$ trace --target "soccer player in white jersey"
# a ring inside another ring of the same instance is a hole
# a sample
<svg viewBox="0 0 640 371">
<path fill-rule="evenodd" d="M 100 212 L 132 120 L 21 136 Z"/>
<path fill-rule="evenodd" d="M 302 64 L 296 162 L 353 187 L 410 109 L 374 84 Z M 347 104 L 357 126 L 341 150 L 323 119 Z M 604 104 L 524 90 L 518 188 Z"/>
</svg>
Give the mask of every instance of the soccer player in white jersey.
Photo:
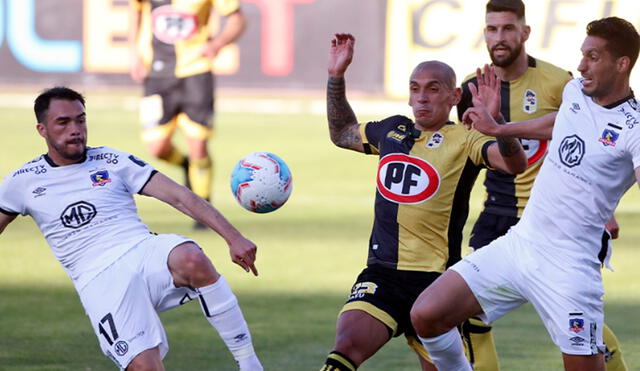
<svg viewBox="0 0 640 371">
<path fill-rule="evenodd" d="M 48 151 L 7 176 L 0 186 L 0 233 L 19 215 L 29 215 L 35 220 L 55 255 L 74 284 L 104 353 L 123 370 L 164 370 L 162 359 L 168 351 L 168 343 L 158 313 L 197 298 L 207 319 L 218 332 L 233 355 L 241 370 L 263 370 L 254 350 L 249 330 L 236 299 L 229 286 L 197 244 L 188 238 L 172 234 L 158 235 L 151 233 L 138 217 L 133 195 L 137 193 L 156 198 L 167 203 L 217 232 L 229 245 L 232 261 L 256 275 L 256 246 L 231 225 L 214 207 L 184 187 L 179 185 L 132 155 L 107 147 L 87 148 L 87 128 L 84 97 L 70 88 L 56 87 L 45 91 L 35 99 L 34 108 L 37 120 L 37 131 L 46 141 Z"/>
<path fill-rule="evenodd" d="M 439 370 L 471 370 L 459 345 L 460 338 L 455 327 L 471 316 L 478 316 L 489 323 L 529 301 L 539 314 L 553 341 L 562 351 L 565 370 L 604 370 L 602 331 L 604 316 L 603 290 L 600 269 L 611 253 L 602 240 L 603 227 L 610 218 L 622 195 L 636 182 L 640 183 L 640 112 L 629 83 L 630 74 L 638 56 L 640 37 L 632 24 L 616 16 L 592 21 L 587 27 L 587 36 L 581 48 L 583 56 L 578 68 L 582 77 L 569 82 L 564 89 L 562 103 L 556 118 L 548 155 L 535 181 L 531 197 L 518 224 L 505 235 L 484 248 L 469 255 L 452 267 L 422 293 L 412 308 L 412 323 Z M 479 128 L 497 124 L 487 115 L 475 117 L 474 125 Z"/>
</svg>

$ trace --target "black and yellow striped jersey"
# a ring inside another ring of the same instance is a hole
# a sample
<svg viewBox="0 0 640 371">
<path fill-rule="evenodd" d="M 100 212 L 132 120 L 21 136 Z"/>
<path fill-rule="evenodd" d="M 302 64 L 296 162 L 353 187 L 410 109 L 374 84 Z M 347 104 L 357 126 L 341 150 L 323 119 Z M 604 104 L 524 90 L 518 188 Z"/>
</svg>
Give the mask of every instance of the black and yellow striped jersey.
<svg viewBox="0 0 640 371">
<path fill-rule="evenodd" d="M 565 85 L 572 77 L 569 72 L 553 65 L 532 57 L 528 57 L 528 69 L 519 79 L 512 81 L 502 81 L 501 90 L 501 112 L 507 121 L 516 122 L 532 119 L 558 110 L 562 100 L 562 92 Z M 484 208 L 484 212 L 505 216 L 520 217 L 529 197 L 533 182 L 539 170 L 547 150 L 548 140 L 520 139 L 528 159 L 529 166 L 523 173 L 516 175 L 507 174 L 499 170 L 487 170 L 484 184 L 487 192 Z M 471 82 L 476 83 L 475 72 L 466 78 L 462 85 L 462 98 L 457 107 L 458 117 L 461 118 L 465 110 L 472 105 L 470 92 L 467 85 Z"/>
<path fill-rule="evenodd" d="M 469 131 L 463 126 L 449 122 L 437 131 L 418 131 L 411 120 L 403 116 L 393 116 L 381 121 L 363 124 L 360 128 L 366 154 L 380 154 L 376 181 L 377 185 L 374 223 L 369 245 L 368 265 L 377 265 L 400 270 L 443 272 L 446 268 L 460 259 L 463 227 L 467 217 L 470 190 L 480 169 L 488 165 L 487 148 L 495 140 L 476 131 Z"/>
<path fill-rule="evenodd" d="M 133 4 L 140 9 L 140 26 L 138 44 L 138 50 L 148 68 L 150 77 L 167 77 L 174 76 L 180 78 L 211 71 L 212 61 L 203 55 L 203 49 L 211 34 L 209 23 L 210 14 L 214 6 L 217 13 L 226 16 L 240 9 L 239 0 L 134 0 Z"/>
</svg>

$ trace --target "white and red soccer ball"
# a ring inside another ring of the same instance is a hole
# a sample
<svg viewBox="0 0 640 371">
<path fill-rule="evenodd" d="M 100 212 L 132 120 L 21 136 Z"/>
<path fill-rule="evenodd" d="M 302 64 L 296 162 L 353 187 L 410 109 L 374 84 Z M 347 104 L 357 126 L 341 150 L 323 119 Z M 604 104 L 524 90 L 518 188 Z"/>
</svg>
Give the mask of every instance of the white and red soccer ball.
<svg viewBox="0 0 640 371">
<path fill-rule="evenodd" d="M 236 165 L 231 174 L 231 190 L 236 199 L 241 206 L 250 211 L 258 213 L 267 213 L 275 210 L 282 206 L 290 196 L 292 189 L 292 175 L 286 163 L 279 157 L 274 154 L 267 152 L 254 152 L 243 157 Z"/>
</svg>

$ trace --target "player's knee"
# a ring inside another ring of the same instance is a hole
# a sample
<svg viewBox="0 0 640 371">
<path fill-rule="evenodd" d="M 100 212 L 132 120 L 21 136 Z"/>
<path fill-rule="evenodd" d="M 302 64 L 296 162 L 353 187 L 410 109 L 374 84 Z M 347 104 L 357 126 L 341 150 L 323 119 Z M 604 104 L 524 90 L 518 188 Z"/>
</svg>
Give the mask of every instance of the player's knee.
<svg viewBox="0 0 640 371">
<path fill-rule="evenodd" d="M 167 140 L 161 140 L 159 141 L 149 141 L 145 143 L 146 151 L 152 156 L 156 158 L 162 159 L 166 159 L 171 152 L 171 147 Z"/>
<path fill-rule="evenodd" d="M 412 308 L 410 314 L 412 324 L 417 334 L 422 337 L 433 337 L 438 336 L 448 331 L 455 326 L 447 324 L 444 318 L 440 315 L 430 306 L 428 304 L 416 305 L 417 303 Z"/>
<path fill-rule="evenodd" d="M 333 350 L 347 356 L 351 361 L 357 365 L 361 364 L 364 360 L 365 357 L 358 346 L 356 340 L 351 336 L 347 334 L 337 334 L 336 339 L 336 344 Z"/>
<path fill-rule="evenodd" d="M 172 272 L 176 286 L 187 286 L 196 288 L 206 286 L 216 282 L 219 276 L 208 257 L 203 253 L 201 249 L 194 244 L 185 244 L 176 247 L 170 256 L 169 266 Z"/>
</svg>

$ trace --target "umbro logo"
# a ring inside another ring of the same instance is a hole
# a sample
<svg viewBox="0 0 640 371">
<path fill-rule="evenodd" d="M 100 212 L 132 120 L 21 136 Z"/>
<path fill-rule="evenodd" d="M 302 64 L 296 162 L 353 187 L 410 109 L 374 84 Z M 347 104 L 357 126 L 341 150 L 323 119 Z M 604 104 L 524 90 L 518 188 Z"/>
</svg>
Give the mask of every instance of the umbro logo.
<svg viewBox="0 0 640 371">
<path fill-rule="evenodd" d="M 46 195 L 46 188 L 42 187 L 37 187 L 36 189 L 31 192 L 35 195 L 34 198 L 35 198 Z"/>
<path fill-rule="evenodd" d="M 577 114 L 577 111 L 580 111 L 580 107 L 578 103 L 572 103 L 572 105 L 570 109 L 573 113 Z"/>
</svg>

